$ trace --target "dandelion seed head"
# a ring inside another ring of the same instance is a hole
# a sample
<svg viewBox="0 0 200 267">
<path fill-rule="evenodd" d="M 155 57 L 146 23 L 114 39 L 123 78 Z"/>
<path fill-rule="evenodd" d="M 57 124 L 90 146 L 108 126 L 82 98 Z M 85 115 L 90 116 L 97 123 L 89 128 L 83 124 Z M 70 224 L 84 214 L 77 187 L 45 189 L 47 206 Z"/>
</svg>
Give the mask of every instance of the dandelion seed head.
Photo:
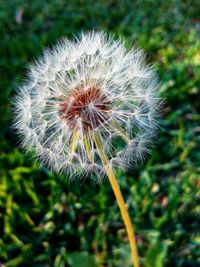
<svg viewBox="0 0 200 267">
<path fill-rule="evenodd" d="M 99 177 L 103 175 L 103 167 L 93 136 L 97 135 L 104 149 L 107 158 L 110 164 L 123 168 L 131 165 L 145 158 L 145 155 L 149 153 L 151 143 L 158 127 L 158 119 L 160 102 L 157 90 L 157 79 L 152 67 L 145 64 L 143 51 L 136 49 L 126 49 L 122 40 L 115 40 L 113 36 L 98 32 L 83 33 L 72 41 L 65 38 L 51 49 L 45 50 L 42 57 L 30 66 L 27 81 L 19 88 L 14 101 L 15 121 L 14 125 L 21 137 L 21 145 L 25 148 L 33 148 L 39 160 L 56 172 L 67 174 L 72 178 L 86 174 L 93 173 Z"/>
</svg>

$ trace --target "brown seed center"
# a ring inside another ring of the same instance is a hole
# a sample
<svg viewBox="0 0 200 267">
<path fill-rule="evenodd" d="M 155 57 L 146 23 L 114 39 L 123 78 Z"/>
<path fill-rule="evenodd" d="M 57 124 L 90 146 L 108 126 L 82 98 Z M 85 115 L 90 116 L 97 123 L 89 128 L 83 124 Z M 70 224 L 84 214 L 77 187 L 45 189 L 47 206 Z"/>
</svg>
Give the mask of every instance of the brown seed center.
<svg viewBox="0 0 200 267">
<path fill-rule="evenodd" d="M 61 118 L 65 120 L 69 127 L 74 130 L 81 127 L 86 131 L 95 129 L 99 125 L 108 120 L 109 116 L 110 106 L 111 103 L 103 92 L 98 87 L 94 86 L 90 86 L 86 88 L 80 86 L 72 91 L 60 105 L 59 112 Z"/>
</svg>

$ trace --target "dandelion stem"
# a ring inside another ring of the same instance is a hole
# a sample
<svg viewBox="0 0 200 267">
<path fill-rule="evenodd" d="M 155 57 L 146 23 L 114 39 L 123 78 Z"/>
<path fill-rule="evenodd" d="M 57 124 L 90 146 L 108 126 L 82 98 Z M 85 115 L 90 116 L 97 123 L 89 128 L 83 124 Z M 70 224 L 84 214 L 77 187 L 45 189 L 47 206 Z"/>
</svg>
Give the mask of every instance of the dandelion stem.
<svg viewBox="0 0 200 267">
<path fill-rule="evenodd" d="M 129 215 L 123 198 L 117 181 L 114 173 L 112 169 L 113 168 L 108 165 L 104 166 L 111 185 L 113 190 L 118 204 L 121 212 L 122 217 L 124 221 L 128 235 L 129 240 L 132 253 L 132 257 L 133 265 L 135 267 L 139 267 L 139 258 L 137 249 L 136 242 L 133 225 L 132 226 L 131 220 Z"/>
<path fill-rule="evenodd" d="M 139 267 L 139 257 L 137 249 L 136 240 L 134 232 L 134 228 L 131 222 L 131 220 L 128 212 L 120 189 L 114 173 L 112 168 L 107 159 L 104 151 L 100 136 L 96 134 L 94 134 L 93 138 L 98 152 L 104 167 L 114 193 L 124 222 L 127 231 L 131 249 L 132 253 L 132 257 L 133 265 L 135 267 Z"/>
</svg>

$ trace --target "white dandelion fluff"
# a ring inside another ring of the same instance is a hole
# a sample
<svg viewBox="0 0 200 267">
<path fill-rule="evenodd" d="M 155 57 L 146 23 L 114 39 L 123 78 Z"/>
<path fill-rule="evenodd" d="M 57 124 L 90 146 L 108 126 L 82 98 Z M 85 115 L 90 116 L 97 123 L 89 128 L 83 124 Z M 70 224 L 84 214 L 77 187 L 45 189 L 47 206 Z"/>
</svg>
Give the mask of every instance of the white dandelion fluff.
<svg viewBox="0 0 200 267">
<path fill-rule="evenodd" d="M 113 37 L 102 33 L 83 33 L 74 41 L 63 39 L 52 49 L 46 50 L 41 58 L 30 67 L 27 80 L 19 90 L 15 102 L 15 126 L 21 136 L 22 146 L 34 148 L 37 156 L 43 164 L 47 164 L 54 171 L 68 173 L 71 178 L 76 174 L 93 173 L 102 177 L 103 168 L 101 159 L 94 139 L 96 135 L 103 146 L 107 159 L 113 166 L 126 167 L 144 158 L 157 128 L 157 120 L 159 101 L 157 90 L 157 81 L 156 76 L 152 68 L 144 64 L 144 55 L 142 51 L 133 49 L 127 50 L 121 40 L 116 41 Z"/>
</svg>

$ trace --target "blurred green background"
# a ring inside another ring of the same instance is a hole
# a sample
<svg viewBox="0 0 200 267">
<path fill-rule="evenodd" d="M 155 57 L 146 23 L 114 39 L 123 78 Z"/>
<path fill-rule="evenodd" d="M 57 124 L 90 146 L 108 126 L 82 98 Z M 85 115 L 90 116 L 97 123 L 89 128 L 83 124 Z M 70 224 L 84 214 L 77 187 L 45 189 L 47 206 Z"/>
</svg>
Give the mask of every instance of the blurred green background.
<svg viewBox="0 0 200 267">
<path fill-rule="evenodd" d="M 163 125 L 156 145 L 148 162 L 125 174 L 118 172 L 118 179 L 135 227 L 142 267 L 200 267 L 200 238 L 198 234 L 198 218 L 200 208 L 198 204 L 200 181 L 200 5 L 198 0 L 183 1 L 179 0 L 158 1 L 154 0 L 121 1 L 107 0 L 96 1 L 86 0 L 68 1 L 60 0 L 44 1 L 38 0 L 30 1 L 0 0 L 0 152 L 0 266 L 13 267 L 17 266 L 90 267 L 131 267 L 129 245 L 118 207 L 108 181 L 96 185 L 88 179 L 84 182 L 60 183 L 56 176 L 44 168 L 40 169 L 38 164 L 17 147 L 18 139 L 10 127 L 12 119 L 11 101 L 14 95 L 14 89 L 23 82 L 26 66 L 42 53 L 44 47 L 54 44 L 57 39 L 63 36 L 71 37 L 83 30 L 95 29 L 113 33 L 124 38 L 128 46 L 140 47 L 147 52 L 147 61 L 156 65 L 161 82 L 160 88 L 165 102 L 165 108 L 163 112 Z"/>
</svg>

